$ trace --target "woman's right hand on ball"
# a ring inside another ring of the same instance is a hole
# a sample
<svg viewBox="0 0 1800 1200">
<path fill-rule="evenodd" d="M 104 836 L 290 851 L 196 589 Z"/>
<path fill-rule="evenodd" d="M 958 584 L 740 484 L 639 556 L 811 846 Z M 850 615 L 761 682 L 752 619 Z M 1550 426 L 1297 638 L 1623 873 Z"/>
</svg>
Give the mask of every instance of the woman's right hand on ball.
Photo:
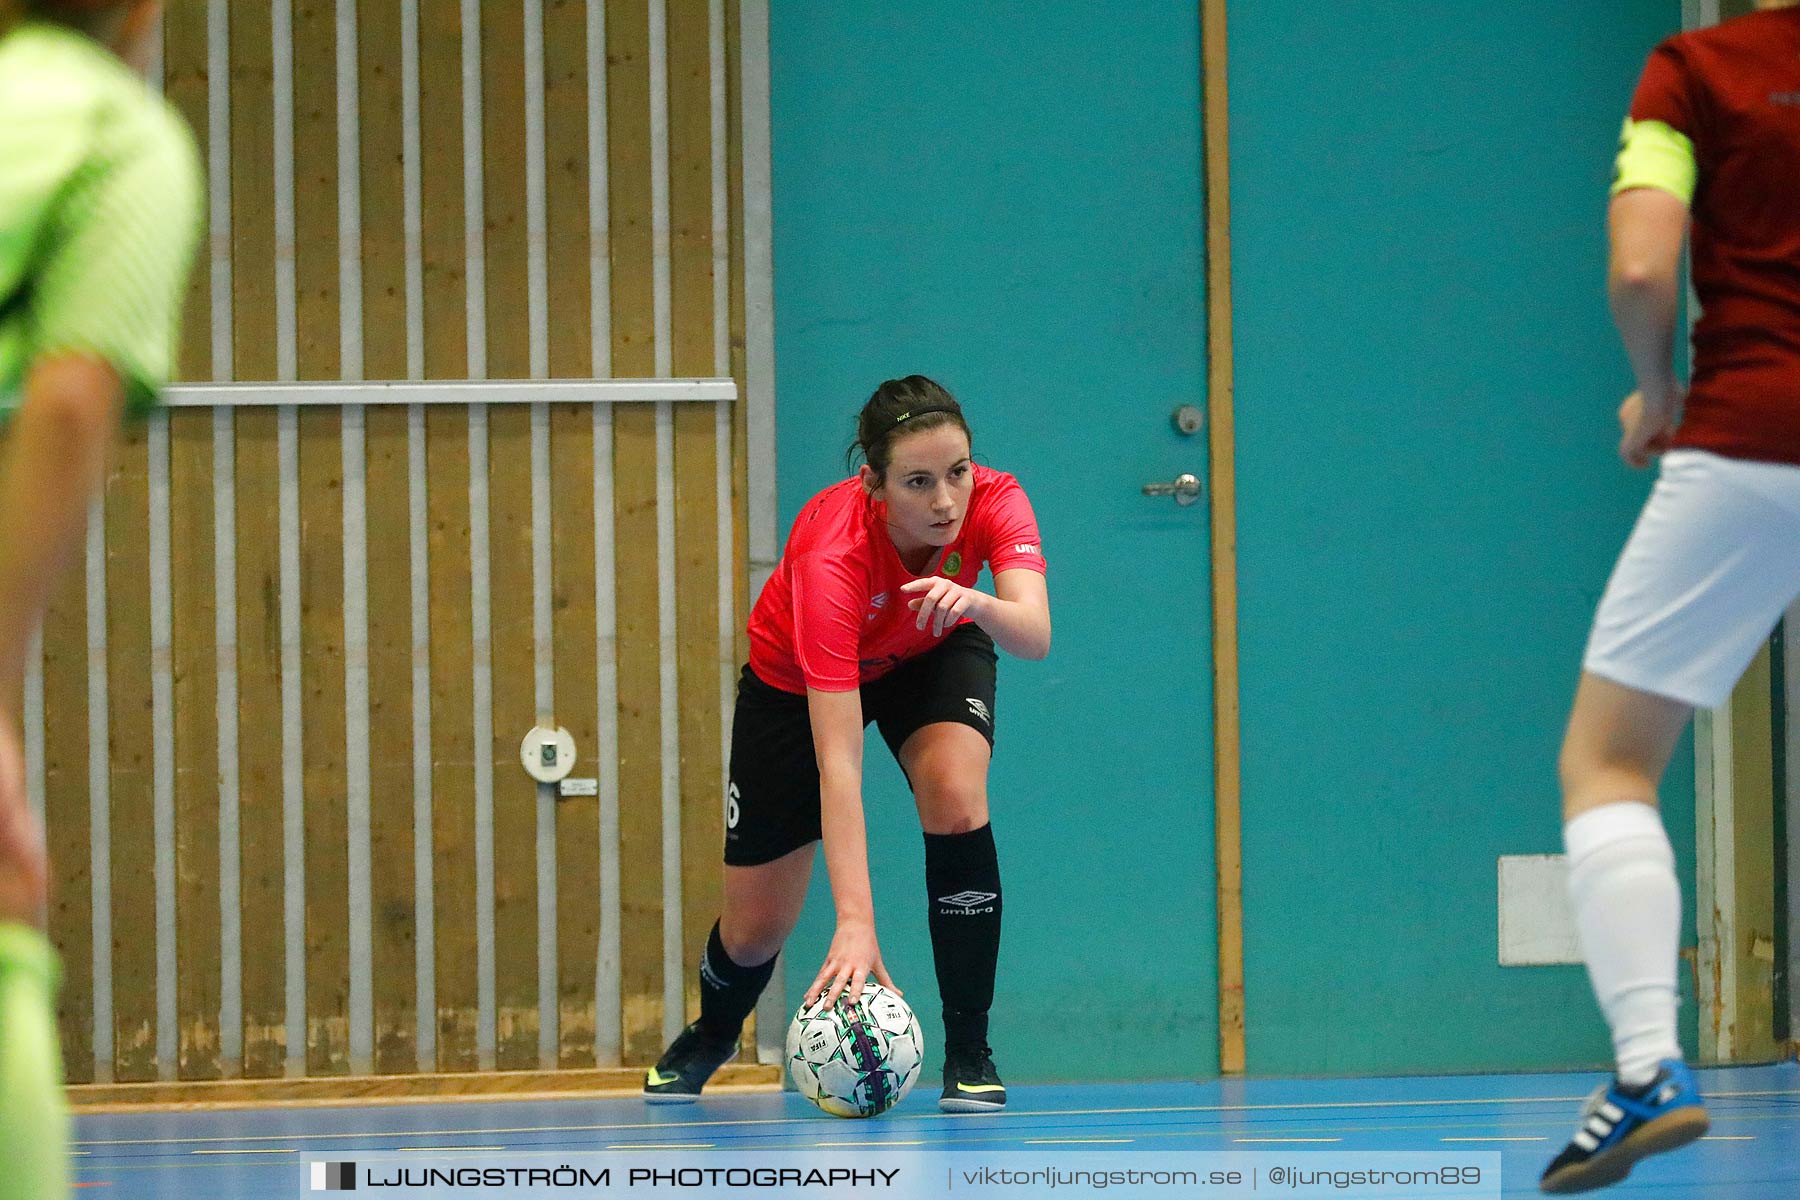
<svg viewBox="0 0 1800 1200">
<path fill-rule="evenodd" d="M 825 963 L 805 993 L 808 1003 L 819 999 L 827 1009 L 846 991 L 853 996 L 859 996 L 866 981 L 872 976 L 878 983 L 899 994 L 882 961 L 873 923 L 839 921 Z"/>
</svg>

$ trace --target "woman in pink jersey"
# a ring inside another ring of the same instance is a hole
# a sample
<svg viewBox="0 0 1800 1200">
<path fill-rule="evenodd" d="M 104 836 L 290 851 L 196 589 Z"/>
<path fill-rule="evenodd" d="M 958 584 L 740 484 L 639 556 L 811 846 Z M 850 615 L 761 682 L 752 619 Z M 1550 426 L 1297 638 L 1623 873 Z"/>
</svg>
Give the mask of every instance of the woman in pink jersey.
<svg viewBox="0 0 1800 1200">
<path fill-rule="evenodd" d="M 865 725 L 874 722 L 910 781 L 924 831 L 930 928 L 945 1023 L 945 1086 L 939 1106 L 947 1111 L 996 1111 L 1006 1102 L 986 1038 L 999 944 L 1002 890 L 985 789 L 994 736 L 996 646 L 1019 658 L 1042 659 L 1050 649 L 1050 616 L 1037 525 L 1030 504 L 1014 477 L 972 463 L 970 431 L 958 403 L 938 384 L 918 375 L 882 383 L 860 413 L 856 445 L 866 459 L 856 475 L 819 493 L 803 509 L 749 620 L 750 658 L 740 680 L 732 738 L 723 907 L 700 963 L 701 1013 L 646 1076 L 645 1096 L 653 1102 L 692 1102 L 718 1067 L 735 1056 L 741 1027 L 772 973 L 775 957 L 800 916 L 817 843 L 822 839 L 838 922 L 829 953 L 806 995 L 857 994 L 870 976 L 891 988 L 874 927 L 862 801 L 862 756 Z M 993 571 L 994 594 L 974 588 L 984 563 Z"/>
<path fill-rule="evenodd" d="M 1593 988 L 1612 1034 L 1617 1075 L 1590 1098 L 1571 1141 L 1545 1170 L 1540 1187 L 1550 1193 L 1583 1192 L 1618 1182 L 1643 1157 L 1685 1145 L 1707 1132 L 1708 1118 L 1677 1038 L 1677 970 L 1682 907 L 1673 854 L 1657 808 L 1657 786 L 1694 708 L 1720 705 L 1800 590 L 1800 206 L 1795 203 L 1795 166 L 1800 157 L 1800 12 L 1792 0 L 1759 0 L 1757 12 L 1670 38 L 1650 54 L 1625 123 L 1610 207 L 1610 297 L 1637 386 L 1620 407 L 1620 456 L 1634 468 L 1661 454 L 1659 477 L 1608 583 L 1590 634 L 1560 762 L 1571 905 Z M 1691 246 L 1692 279 L 1703 313 L 1694 331 L 1692 375 L 1685 389 L 1673 372 L 1684 240 Z"/>
</svg>

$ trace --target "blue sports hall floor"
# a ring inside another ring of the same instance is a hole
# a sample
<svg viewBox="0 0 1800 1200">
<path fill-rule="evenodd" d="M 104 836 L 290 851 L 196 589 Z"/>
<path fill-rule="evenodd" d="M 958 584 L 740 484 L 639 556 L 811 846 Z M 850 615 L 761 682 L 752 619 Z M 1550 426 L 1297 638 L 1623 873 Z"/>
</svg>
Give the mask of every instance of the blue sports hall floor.
<svg viewBox="0 0 1800 1200">
<path fill-rule="evenodd" d="M 1014 1087 L 1007 1111 L 987 1116 L 940 1115 L 927 1079 L 894 1111 L 875 1120 L 851 1122 L 825 1117 L 795 1094 L 713 1095 L 690 1107 L 649 1107 L 634 1097 L 86 1115 L 75 1122 L 75 1196 L 122 1200 L 156 1197 L 297 1197 L 307 1161 L 393 1153 L 441 1163 L 486 1153 L 557 1156 L 590 1151 L 624 1164 L 637 1151 L 816 1150 L 884 1146 L 979 1152 L 1170 1151 L 1493 1151 L 1502 1155 L 1504 1196 L 1535 1195 L 1538 1173 L 1572 1133 L 1578 1105 L 1599 1079 L 1596 1075 L 1534 1074 L 1347 1080 L 1240 1080 L 1193 1083 Z M 1688 1200 L 1768 1200 L 1800 1196 L 1800 1066 L 1792 1062 L 1762 1067 L 1708 1069 L 1699 1073 L 1714 1125 L 1708 1140 L 1641 1164 L 1628 1180 L 1600 1195 Z"/>
</svg>

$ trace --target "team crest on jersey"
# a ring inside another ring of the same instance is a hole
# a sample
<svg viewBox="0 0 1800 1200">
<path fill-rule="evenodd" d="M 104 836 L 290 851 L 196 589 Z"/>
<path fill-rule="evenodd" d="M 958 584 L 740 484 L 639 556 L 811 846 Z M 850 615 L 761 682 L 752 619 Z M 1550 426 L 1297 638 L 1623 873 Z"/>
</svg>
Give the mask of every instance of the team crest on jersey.
<svg viewBox="0 0 1800 1200">
<path fill-rule="evenodd" d="M 948 555 L 943 564 L 941 573 L 947 576 L 954 576 L 959 574 L 963 565 L 963 559 L 960 552 L 953 552 Z"/>
</svg>

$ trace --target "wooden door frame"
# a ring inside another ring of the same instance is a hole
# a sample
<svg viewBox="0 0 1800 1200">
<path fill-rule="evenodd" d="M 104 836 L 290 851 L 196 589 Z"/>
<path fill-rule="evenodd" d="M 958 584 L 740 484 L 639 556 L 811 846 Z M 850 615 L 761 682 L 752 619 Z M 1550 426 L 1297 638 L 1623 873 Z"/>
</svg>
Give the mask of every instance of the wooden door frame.
<svg viewBox="0 0 1800 1200">
<path fill-rule="evenodd" d="M 1238 664 L 1234 430 L 1230 234 L 1228 65 L 1226 0 L 1203 0 L 1201 37 L 1208 320 L 1208 400 L 1210 433 L 1211 565 L 1213 611 L 1215 848 L 1220 1072 L 1240 1075 L 1245 1069 L 1245 1017 L 1242 894 L 1240 727 Z"/>
</svg>

